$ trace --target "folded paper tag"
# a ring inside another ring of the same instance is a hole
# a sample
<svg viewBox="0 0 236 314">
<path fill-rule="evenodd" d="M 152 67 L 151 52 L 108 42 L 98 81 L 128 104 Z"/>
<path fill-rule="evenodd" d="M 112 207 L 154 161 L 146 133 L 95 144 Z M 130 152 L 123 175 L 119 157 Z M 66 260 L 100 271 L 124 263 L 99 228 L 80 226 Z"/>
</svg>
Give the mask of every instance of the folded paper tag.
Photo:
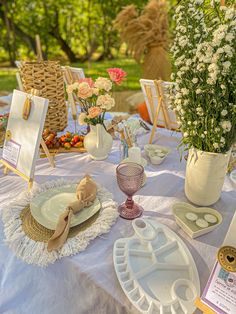
<svg viewBox="0 0 236 314">
<path fill-rule="evenodd" d="M 76 192 L 77 200 L 69 204 L 64 213 L 61 214 L 58 221 L 55 232 L 49 240 L 47 248 L 49 252 L 53 250 L 61 248 L 65 242 L 68 236 L 70 225 L 72 215 L 77 213 L 84 208 L 88 207 L 92 205 L 96 198 L 97 190 L 97 186 L 96 184 L 89 175 L 86 175 L 79 183 L 77 187 Z"/>
<path fill-rule="evenodd" d="M 23 111 L 22 116 L 23 119 L 28 120 L 29 114 L 30 116 L 31 106 L 31 99 L 28 97 L 26 97 L 23 107 Z"/>
</svg>

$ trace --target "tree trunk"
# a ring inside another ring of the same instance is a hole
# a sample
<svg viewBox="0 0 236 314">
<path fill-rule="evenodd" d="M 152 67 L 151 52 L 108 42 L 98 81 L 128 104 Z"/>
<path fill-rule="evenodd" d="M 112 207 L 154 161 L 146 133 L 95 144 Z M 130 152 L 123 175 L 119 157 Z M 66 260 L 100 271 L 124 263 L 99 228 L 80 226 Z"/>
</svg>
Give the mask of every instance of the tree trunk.
<svg viewBox="0 0 236 314">
<path fill-rule="evenodd" d="M 12 67 L 13 66 L 15 65 L 15 51 L 16 50 L 12 49 L 12 43 L 13 43 L 11 31 L 11 25 L 10 20 L 8 16 L 8 6 L 6 0 L 2 0 L 1 2 L 3 7 L 3 12 L 0 13 L 3 13 L 3 20 L 4 20 L 7 32 L 6 37 L 6 46 L 8 51 L 10 63 Z"/>
<path fill-rule="evenodd" d="M 57 31 L 58 30 L 54 29 L 48 33 L 55 38 L 58 42 L 62 50 L 64 51 L 68 58 L 71 63 L 78 61 L 78 59 L 75 54 L 72 50 L 68 44 L 61 36 Z"/>
<path fill-rule="evenodd" d="M 54 23 L 54 24 L 49 32 L 49 34 L 55 38 L 58 42 L 62 50 L 64 51 L 68 58 L 71 63 L 78 61 L 78 58 L 77 58 L 75 53 L 72 50 L 68 43 L 63 38 L 60 33 L 59 28 L 59 14 L 58 10 L 55 10 Z"/>
<path fill-rule="evenodd" d="M 27 44 L 30 49 L 34 51 L 35 55 L 36 53 L 36 46 L 34 38 L 33 38 L 22 30 L 17 24 L 15 24 L 13 20 L 8 16 L 7 18 L 9 23 L 14 29 L 14 33 L 18 36 Z M 2 7 L 0 5 L 0 17 L 5 23 L 5 18 L 4 13 L 5 13 Z M 2 0 L 1 4 L 2 2 L 6 0 Z M 15 62 L 15 59 L 14 60 Z"/>
</svg>

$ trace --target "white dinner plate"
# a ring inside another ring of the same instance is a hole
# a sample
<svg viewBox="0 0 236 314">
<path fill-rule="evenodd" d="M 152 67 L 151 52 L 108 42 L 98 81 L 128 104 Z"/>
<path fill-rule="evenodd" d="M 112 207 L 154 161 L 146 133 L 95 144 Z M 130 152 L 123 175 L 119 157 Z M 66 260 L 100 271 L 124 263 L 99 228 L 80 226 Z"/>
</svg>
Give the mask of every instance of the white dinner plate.
<svg viewBox="0 0 236 314">
<path fill-rule="evenodd" d="M 76 195 L 75 193 L 77 184 L 71 184 L 50 189 L 42 193 L 37 196 L 31 201 L 30 206 L 31 213 L 35 220 L 42 225 L 48 229 L 55 230 L 58 220 L 59 216 L 64 212 L 66 208 L 71 202 L 76 201 Z M 96 214 L 101 207 L 100 201 L 96 198 L 93 204 L 89 207 L 83 209 L 78 213 L 72 216 L 70 227 L 72 227 L 82 223 L 90 218 L 95 214 Z"/>
</svg>

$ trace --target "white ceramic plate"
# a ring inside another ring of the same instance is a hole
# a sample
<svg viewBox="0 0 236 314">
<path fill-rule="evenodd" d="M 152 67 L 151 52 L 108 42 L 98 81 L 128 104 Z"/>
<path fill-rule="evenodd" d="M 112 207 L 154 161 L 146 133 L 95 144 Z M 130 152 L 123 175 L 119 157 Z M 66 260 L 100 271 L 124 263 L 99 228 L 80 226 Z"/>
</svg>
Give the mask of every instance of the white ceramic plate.
<svg viewBox="0 0 236 314">
<path fill-rule="evenodd" d="M 48 229 L 55 230 L 60 214 L 64 212 L 67 206 L 72 202 L 76 200 L 76 196 L 75 193 L 77 184 L 71 184 L 50 189 L 42 193 L 37 196 L 31 201 L 30 206 L 31 213 L 35 220 L 42 225 Z M 102 206 L 97 198 L 91 206 L 84 209 L 75 215 L 72 216 L 70 228 L 82 223 L 93 216 Z"/>
<path fill-rule="evenodd" d="M 122 289 L 134 306 L 142 313 L 153 314 L 153 313 L 166 314 L 190 314 L 194 312 L 196 308 L 194 304 L 195 299 L 200 295 L 200 285 L 198 273 L 196 266 L 191 254 L 185 244 L 176 234 L 163 224 L 158 223 L 157 218 L 147 218 L 141 219 L 139 218 L 133 221 L 133 225 L 135 233 L 132 237 L 119 239 L 115 242 L 113 250 L 113 258 L 115 270 Z"/>
<path fill-rule="evenodd" d="M 144 169 L 147 165 L 147 160 L 145 158 L 141 157 L 141 161 L 140 165 L 144 167 Z M 132 162 L 133 162 L 136 163 L 128 158 L 125 159 L 121 161 L 121 163 Z"/>
</svg>

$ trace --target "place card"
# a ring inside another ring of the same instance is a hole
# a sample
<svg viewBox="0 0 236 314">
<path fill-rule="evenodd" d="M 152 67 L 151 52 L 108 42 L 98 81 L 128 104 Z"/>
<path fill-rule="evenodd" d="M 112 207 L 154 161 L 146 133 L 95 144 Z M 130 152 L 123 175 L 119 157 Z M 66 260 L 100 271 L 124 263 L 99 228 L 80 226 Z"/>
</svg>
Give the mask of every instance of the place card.
<svg viewBox="0 0 236 314">
<path fill-rule="evenodd" d="M 21 145 L 12 140 L 10 140 L 5 142 L 3 150 L 2 158 L 15 168 L 17 168 L 17 165 L 19 157 L 21 146 Z"/>
<path fill-rule="evenodd" d="M 236 314 L 236 273 L 229 272 L 222 268 L 219 262 L 217 262 L 214 267 L 206 287 L 201 298 L 201 301 L 211 308 L 217 313 L 226 314 Z"/>
<path fill-rule="evenodd" d="M 215 264 L 202 296 L 201 299 L 197 299 L 196 302 L 197 307 L 205 313 L 210 314 L 218 313 L 217 314 L 236 314 L 236 239 L 235 235 L 236 225 L 236 213 L 235 213 L 232 221 L 224 241 L 223 246 L 219 250 L 217 256 L 218 261 Z"/>
</svg>

